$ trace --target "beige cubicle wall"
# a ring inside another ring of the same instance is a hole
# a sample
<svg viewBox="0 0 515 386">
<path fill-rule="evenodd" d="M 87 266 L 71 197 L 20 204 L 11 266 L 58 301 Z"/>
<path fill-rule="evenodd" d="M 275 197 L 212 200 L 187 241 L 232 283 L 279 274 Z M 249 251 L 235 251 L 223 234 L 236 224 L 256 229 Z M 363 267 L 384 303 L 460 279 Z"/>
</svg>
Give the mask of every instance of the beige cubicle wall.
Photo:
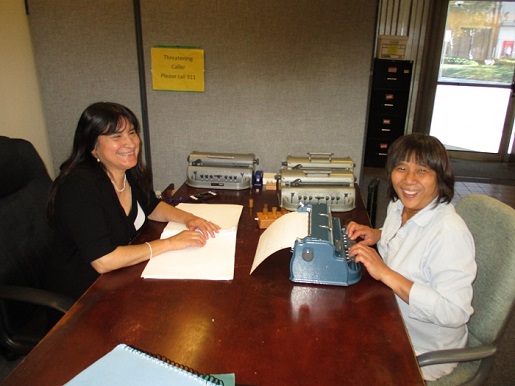
<svg viewBox="0 0 515 386">
<path fill-rule="evenodd" d="M 172 182 L 179 184 L 185 179 L 188 154 L 193 151 L 253 153 L 260 159 L 259 169 L 274 173 L 288 154 L 303 155 L 309 152 L 332 152 L 339 156 L 350 156 L 356 163 L 356 176 L 360 176 L 364 145 L 371 65 L 373 57 L 377 1 L 363 0 L 352 1 L 244 0 L 140 0 L 95 0 L 70 2 L 63 0 L 31 0 L 29 18 L 55 168 L 68 156 L 75 126 L 81 112 L 88 104 L 100 100 L 111 100 L 130 106 L 140 118 L 147 117 L 155 189 L 162 189 Z M 150 49 L 156 45 L 196 46 L 203 49 L 205 58 L 205 92 L 156 91 L 152 89 Z M 142 62 L 138 63 L 135 19 L 141 22 Z M 142 109 L 138 69 L 142 64 L 145 77 L 144 98 L 147 103 Z"/>
</svg>

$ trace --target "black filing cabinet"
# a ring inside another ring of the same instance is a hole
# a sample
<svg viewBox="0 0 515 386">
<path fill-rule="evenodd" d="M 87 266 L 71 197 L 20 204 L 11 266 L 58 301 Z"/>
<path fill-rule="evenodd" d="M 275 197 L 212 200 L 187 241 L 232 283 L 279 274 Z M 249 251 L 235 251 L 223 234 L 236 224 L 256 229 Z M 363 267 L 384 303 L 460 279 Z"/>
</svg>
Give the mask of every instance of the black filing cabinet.
<svg viewBox="0 0 515 386">
<path fill-rule="evenodd" d="M 397 60 L 375 59 L 374 64 L 371 95 L 369 109 L 365 156 L 365 166 L 374 167 L 385 167 L 386 157 L 389 146 L 396 139 L 404 134 L 411 81 L 413 62 L 405 60 Z"/>
</svg>

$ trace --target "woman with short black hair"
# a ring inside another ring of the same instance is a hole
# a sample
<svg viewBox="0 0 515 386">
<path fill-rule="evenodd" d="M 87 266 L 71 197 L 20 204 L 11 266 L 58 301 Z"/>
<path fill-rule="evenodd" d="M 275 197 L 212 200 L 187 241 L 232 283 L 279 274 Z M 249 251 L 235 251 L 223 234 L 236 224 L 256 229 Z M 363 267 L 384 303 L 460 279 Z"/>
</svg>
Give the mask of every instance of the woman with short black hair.
<svg viewBox="0 0 515 386">
<path fill-rule="evenodd" d="M 388 193 L 391 199 L 383 228 L 375 229 L 352 222 L 347 227 L 348 236 L 353 240 L 362 239 L 350 248 L 350 254 L 355 257 L 355 261 L 363 264 L 374 279 L 381 281 L 394 291 L 415 351 L 417 355 L 430 351 L 465 347 L 467 342 L 468 332 L 466 324 L 473 312 L 471 304 L 473 293 L 472 284 L 476 275 L 475 250 L 473 238 L 464 222 L 456 212 L 451 202 L 454 194 L 454 177 L 445 148 L 437 138 L 421 134 L 410 134 L 397 139 L 391 146 L 387 154 Z M 423 379 L 434 380 L 451 372 L 457 364 L 442 364 L 422 367 Z"/>
</svg>

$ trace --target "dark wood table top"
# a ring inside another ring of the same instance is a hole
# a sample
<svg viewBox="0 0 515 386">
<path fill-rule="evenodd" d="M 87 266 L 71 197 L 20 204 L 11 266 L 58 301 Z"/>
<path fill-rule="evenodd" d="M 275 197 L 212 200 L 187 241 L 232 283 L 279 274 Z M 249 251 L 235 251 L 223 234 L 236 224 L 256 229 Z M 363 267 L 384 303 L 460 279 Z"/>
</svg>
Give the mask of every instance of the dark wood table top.
<svg viewBox="0 0 515 386">
<path fill-rule="evenodd" d="M 5 385 L 39 384 L 61 385 L 122 342 L 148 352 L 160 354 L 203 373 L 235 373 L 237 384 L 258 385 L 361 385 L 365 384 L 398 385 L 424 385 L 401 315 L 392 291 L 381 283 L 374 280 L 365 271 L 360 282 L 348 287 L 294 284 L 289 279 L 290 250 L 282 250 L 269 257 L 249 276 L 250 270 L 260 234 L 255 218 L 265 202 L 271 207 L 277 205 L 277 193 L 272 191 L 262 192 L 253 189 L 238 191 L 223 190 L 211 203 L 231 203 L 245 205 L 238 226 L 234 279 L 230 281 L 174 280 L 150 280 L 140 278 L 145 263 L 102 275 L 44 339 L 7 378 Z M 368 223 L 368 217 L 357 186 L 357 209 L 338 215 L 344 224 L 351 220 Z M 151 222 L 139 236 L 140 241 L 158 237 L 166 224 Z M 182 186 L 174 197 L 187 197 L 202 190 Z M 254 209 L 248 208 L 251 196 L 254 201 Z"/>
</svg>

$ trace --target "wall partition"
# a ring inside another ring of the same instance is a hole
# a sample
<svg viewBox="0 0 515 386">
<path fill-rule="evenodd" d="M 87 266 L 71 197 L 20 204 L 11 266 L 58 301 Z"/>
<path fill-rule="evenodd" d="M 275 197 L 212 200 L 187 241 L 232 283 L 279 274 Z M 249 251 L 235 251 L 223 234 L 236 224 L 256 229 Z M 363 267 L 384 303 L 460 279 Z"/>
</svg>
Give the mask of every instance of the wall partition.
<svg viewBox="0 0 515 386">
<path fill-rule="evenodd" d="M 148 115 L 148 149 L 151 153 L 155 189 L 163 189 L 170 183 L 181 184 L 186 178 L 187 155 L 193 151 L 253 153 L 260 159 L 259 169 L 276 173 L 288 154 L 303 155 L 309 152 L 332 152 L 337 156 L 351 156 L 356 164 L 356 174 L 359 178 L 363 154 L 371 68 L 374 47 L 377 1 L 364 0 L 349 2 L 334 0 L 311 1 L 305 0 L 212 0 L 141 0 L 135 4 L 129 0 L 95 0 L 70 2 L 63 0 L 29 0 L 29 16 L 51 145 L 56 169 L 68 154 L 76 122 L 83 109 L 90 103 L 100 100 L 112 100 L 131 107 L 141 119 Z M 193 47 L 203 50 L 204 91 L 156 90 L 151 77 L 156 65 L 151 56 L 152 47 Z M 138 46 L 135 20 L 140 21 L 142 60 L 138 61 Z M 140 92 L 140 82 L 142 73 L 144 77 L 144 109 Z"/>
</svg>

